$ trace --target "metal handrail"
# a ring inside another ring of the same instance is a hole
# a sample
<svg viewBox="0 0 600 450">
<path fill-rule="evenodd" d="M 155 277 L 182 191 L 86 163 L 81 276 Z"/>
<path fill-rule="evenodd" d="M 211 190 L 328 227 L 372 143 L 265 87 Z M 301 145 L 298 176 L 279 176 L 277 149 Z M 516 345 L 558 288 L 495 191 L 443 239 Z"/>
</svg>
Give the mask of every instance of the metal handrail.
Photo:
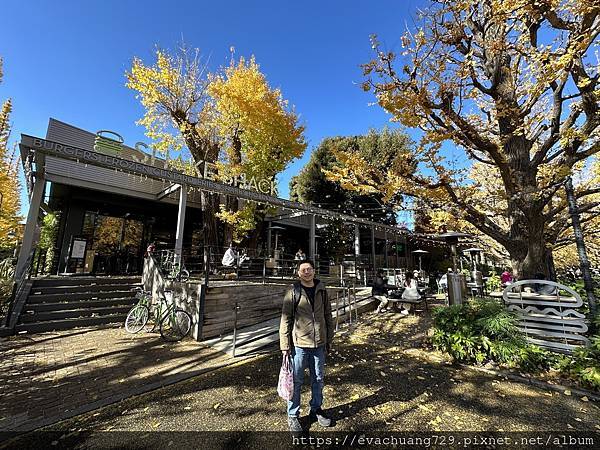
<svg viewBox="0 0 600 450">
<path fill-rule="evenodd" d="M 31 271 L 35 254 L 35 249 L 31 251 L 31 252 L 26 261 L 25 268 L 19 278 L 15 280 L 10 298 L 9 298 L 7 310 L 2 322 L 2 327 L 8 327 L 10 323 L 10 317 L 11 317 L 16 299 L 18 299 L 22 293 L 24 289 L 25 285 L 25 280 L 31 278 Z"/>
</svg>

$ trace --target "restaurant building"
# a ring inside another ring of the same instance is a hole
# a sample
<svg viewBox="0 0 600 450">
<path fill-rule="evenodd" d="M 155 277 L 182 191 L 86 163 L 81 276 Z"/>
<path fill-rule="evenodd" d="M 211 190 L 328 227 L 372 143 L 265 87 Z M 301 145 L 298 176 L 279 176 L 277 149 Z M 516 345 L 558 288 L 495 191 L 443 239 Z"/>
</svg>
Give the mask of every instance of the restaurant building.
<svg viewBox="0 0 600 450">
<path fill-rule="evenodd" d="M 20 147 L 30 206 L 17 268 L 17 276 L 33 263 L 34 254 L 44 216 L 54 212 L 58 218 L 52 260 L 45 263 L 50 273 L 59 274 L 86 273 L 100 275 L 141 273 L 144 253 L 149 244 L 154 243 L 158 249 L 170 249 L 190 262 L 203 255 L 203 213 L 201 205 L 201 192 L 210 192 L 237 197 L 239 202 L 255 201 L 276 207 L 278 212 L 266 218 L 254 252 L 271 255 L 277 252 L 293 254 L 300 247 L 311 257 L 319 256 L 318 229 L 326 226 L 329 219 L 341 219 L 356 229 L 350 248 L 356 256 L 367 255 L 373 265 L 380 267 L 406 267 L 409 257 L 406 247 L 406 230 L 275 197 L 273 181 L 265 180 L 224 183 L 215 181 L 205 169 L 204 176 L 192 176 L 174 169 L 167 160 L 151 154 L 146 144 L 126 145 L 120 135 L 110 131 L 90 132 L 51 118 L 45 138 L 22 135 Z"/>
</svg>

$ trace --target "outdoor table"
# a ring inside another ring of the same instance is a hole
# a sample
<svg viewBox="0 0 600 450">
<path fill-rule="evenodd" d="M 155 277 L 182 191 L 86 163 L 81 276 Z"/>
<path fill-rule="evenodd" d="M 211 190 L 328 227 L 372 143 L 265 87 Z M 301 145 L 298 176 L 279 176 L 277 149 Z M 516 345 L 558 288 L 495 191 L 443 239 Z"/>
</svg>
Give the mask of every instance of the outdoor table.
<svg viewBox="0 0 600 450">
<path fill-rule="evenodd" d="M 403 291 L 404 293 L 405 287 L 403 286 L 398 287 L 393 285 L 388 285 L 391 291 L 398 292 L 394 295 L 400 297 L 398 298 L 387 296 L 386 297 L 391 304 L 393 305 L 394 309 L 398 309 L 398 303 L 405 303 L 413 305 L 417 305 L 425 301 L 425 309 L 428 310 L 427 299 L 427 293 L 429 289 L 428 287 L 418 287 L 417 289 L 420 295 L 420 299 L 405 299 L 401 298 Z"/>
</svg>

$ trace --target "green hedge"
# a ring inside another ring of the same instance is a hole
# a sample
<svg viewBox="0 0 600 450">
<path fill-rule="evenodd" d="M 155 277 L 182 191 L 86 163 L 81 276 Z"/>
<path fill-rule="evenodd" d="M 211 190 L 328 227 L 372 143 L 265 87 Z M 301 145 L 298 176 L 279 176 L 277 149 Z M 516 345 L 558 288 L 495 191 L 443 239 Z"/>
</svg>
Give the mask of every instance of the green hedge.
<svg viewBox="0 0 600 450">
<path fill-rule="evenodd" d="M 502 304 L 494 300 L 478 300 L 461 305 L 436 308 L 434 312 L 434 330 L 432 342 L 436 349 L 446 352 L 457 362 L 481 364 L 487 362 L 493 362 L 509 368 L 516 368 L 528 373 L 542 373 L 552 369 L 559 371 L 584 387 L 600 391 L 600 335 L 591 336 L 592 346 L 579 349 L 570 356 L 558 354 L 527 343 L 517 327 L 517 318 L 506 310 Z"/>
<path fill-rule="evenodd" d="M 518 358 L 519 351 L 525 344 L 524 338 L 517 329 L 517 318 L 498 302 L 493 300 L 475 300 L 466 304 L 434 309 L 434 333 L 432 341 L 435 347 L 450 354 L 457 361 L 482 363 L 488 361 L 507 363 Z"/>
</svg>

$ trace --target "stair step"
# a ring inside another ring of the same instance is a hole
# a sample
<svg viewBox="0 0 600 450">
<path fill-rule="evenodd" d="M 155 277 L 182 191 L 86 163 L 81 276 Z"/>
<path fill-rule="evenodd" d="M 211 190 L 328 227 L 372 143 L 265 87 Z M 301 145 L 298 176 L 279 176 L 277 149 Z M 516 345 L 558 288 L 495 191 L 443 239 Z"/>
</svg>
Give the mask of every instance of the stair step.
<svg viewBox="0 0 600 450">
<path fill-rule="evenodd" d="M 68 310 L 62 310 L 21 314 L 19 318 L 20 323 L 29 323 L 51 321 L 73 318 L 99 316 L 107 316 L 117 314 L 127 314 L 131 308 L 131 305 L 127 305 L 123 306 L 118 306 L 107 308 L 88 308 Z"/>
<path fill-rule="evenodd" d="M 36 322 L 16 325 L 16 332 L 18 333 L 22 332 L 33 333 L 72 329 L 78 327 L 85 327 L 106 324 L 123 324 L 127 314 L 113 314 L 113 315 L 94 317 L 79 318 L 59 320 L 44 322 Z"/>
<path fill-rule="evenodd" d="M 67 302 L 81 300 L 108 298 L 117 298 L 134 297 L 137 293 L 132 290 L 120 290 L 118 291 L 98 292 L 76 293 L 65 292 L 54 294 L 38 294 L 30 295 L 27 300 L 27 304 L 53 302 L 61 302 L 59 301 Z"/>
<path fill-rule="evenodd" d="M 141 280 L 141 276 L 122 277 L 68 277 L 48 277 L 33 279 L 33 284 L 34 288 L 41 287 L 70 286 L 79 286 L 97 284 L 131 284 L 140 283 Z"/>
<path fill-rule="evenodd" d="M 81 300 L 73 302 L 55 302 L 26 304 L 23 309 L 23 314 L 29 311 L 33 311 L 35 313 L 46 311 L 63 311 L 77 309 L 102 307 L 125 306 L 131 306 L 138 302 L 135 297 L 127 297 L 125 298 L 113 298 L 93 300 Z"/>
<path fill-rule="evenodd" d="M 61 293 L 65 292 L 72 293 L 97 292 L 104 291 L 119 290 L 123 290 L 125 286 L 132 289 L 142 285 L 140 283 L 126 285 L 122 284 L 98 284 L 75 286 L 33 286 L 29 295 L 40 295 Z"/>
</svg>

